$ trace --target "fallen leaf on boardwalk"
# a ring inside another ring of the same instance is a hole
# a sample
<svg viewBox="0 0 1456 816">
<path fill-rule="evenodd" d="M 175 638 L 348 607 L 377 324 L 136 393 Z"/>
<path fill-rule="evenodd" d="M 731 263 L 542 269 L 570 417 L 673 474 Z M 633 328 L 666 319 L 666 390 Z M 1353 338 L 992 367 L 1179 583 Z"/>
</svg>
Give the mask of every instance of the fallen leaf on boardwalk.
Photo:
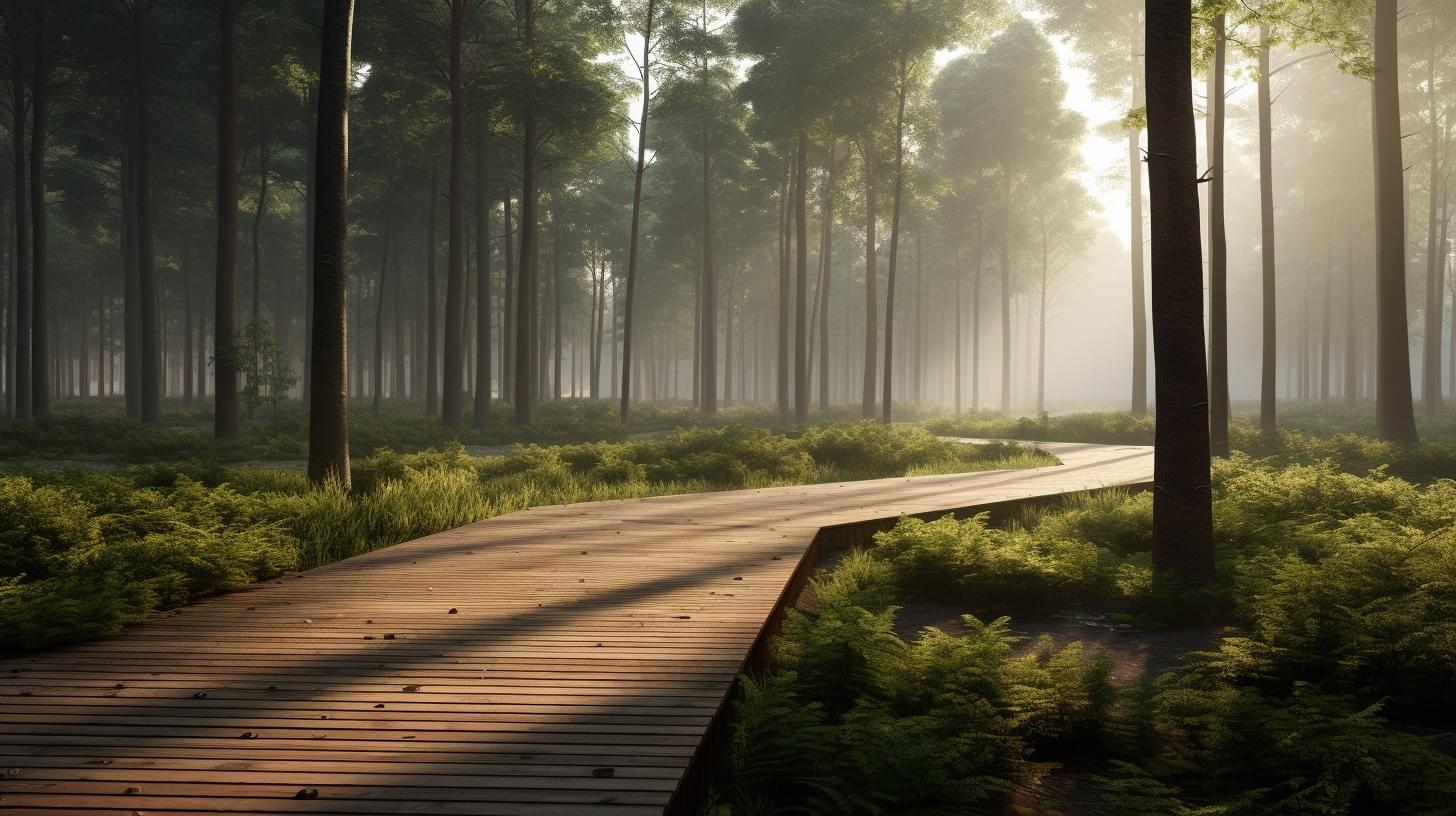
<svg viewBox="0 0 1456 816">
<path fill-rule="evenodd" d="M 124 793 L 128 795 L 137 794 L 141 792 L 141 787 L 132 786 L 125 789 Z"/>
<path fill-rule="evenodd" d="M 253 739 L 258 736 L 255 732 L 251 731 L 245 731 L 239 735 L 239 738 L 244 739 Z"/>
<path fill-rule="evenodd" d="M 592 776 L 596 778 L 609 778 L 614 777 L 615 769 L 611 767 L 603 767 L 601 768 L 596 768 L 592 770 Z"/>
<path fill-rule="evenodd" d="M 302 788 L 294 796 L 295 799 L 316 799 L 319 795 L 319 791 L 314 788 Z"/>
<path fill-rule="evenodd" d="M 198 691 L 192 695 L 194 699 L 206 699 L 208 695 L 206 691 Z"/>
<path fill-rule="evenodd" d="M 420 685 L 407 685 L 402 688 L 403 691 L 408 692 L 415 692 L 420 689 Z"/>
</svg>

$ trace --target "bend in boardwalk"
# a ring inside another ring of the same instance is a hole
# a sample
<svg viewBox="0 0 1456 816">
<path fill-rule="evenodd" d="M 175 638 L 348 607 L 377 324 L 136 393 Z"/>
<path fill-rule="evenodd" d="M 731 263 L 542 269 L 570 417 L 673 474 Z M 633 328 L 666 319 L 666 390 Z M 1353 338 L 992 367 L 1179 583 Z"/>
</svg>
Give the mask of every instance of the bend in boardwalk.
<svg viewBox="0 0 1456 816">
<path fill-rule="evenodd" d="M 206 813 L 417 814 L 657 814 L 690 808 L 695 764 L 739 674 L 806 573 L 820 529 L 862 529 L 905 515 L 931 515 L 1151 480 L 1152 449 L 1048 443 L 1063 465 L 1032 470 L 922 477 L 544 507 L 498 517 L 201 602 L 113 637 L 0 662 L 0 811 L 11 813 L 199 814 Z"/>
</svg>

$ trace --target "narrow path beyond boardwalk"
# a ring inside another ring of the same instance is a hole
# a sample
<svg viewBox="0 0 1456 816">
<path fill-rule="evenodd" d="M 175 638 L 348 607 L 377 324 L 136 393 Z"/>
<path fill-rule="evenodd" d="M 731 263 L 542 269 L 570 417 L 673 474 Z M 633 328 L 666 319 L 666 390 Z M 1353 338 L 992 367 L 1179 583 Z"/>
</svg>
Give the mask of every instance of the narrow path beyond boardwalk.
<svg viewBox="0 0 1456 816">
<path fill-rule="evenodd" d="M 1152 477 L 1152 449 L 1047 443 L 1064 464 L 1058 467 L 705 494 L 535 508 L 452 530 L 215 598 L 93 643 L 0 661 L 0 812 L 142 814 L 265 813 L 354 814 L 656 814 L 691 810 L 706 766 L 715 761 L 713 729 L 737 677 L 807 571 L 816 539 L 850 540 L 903 514 L 932 515 L 1103 487 L 1145 484 Z"/>
</svg>

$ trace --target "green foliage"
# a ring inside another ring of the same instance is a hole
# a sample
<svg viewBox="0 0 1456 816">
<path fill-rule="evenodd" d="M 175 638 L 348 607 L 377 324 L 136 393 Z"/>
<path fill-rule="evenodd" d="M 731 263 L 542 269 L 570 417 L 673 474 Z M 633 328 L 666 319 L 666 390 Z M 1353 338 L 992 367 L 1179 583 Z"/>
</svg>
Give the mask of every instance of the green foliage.
<svg viewBox="0 0 1456 816">
<path fill-rule="evenodd" d="M 251 410 L 263 405 L 271 407 L 274 431 L 278 430 L 278 408 L 288 397 L 290 391 L 297 383 L 297 376 L 286 353 L 280 348 L 272 326 L 266 319 L 254 317 L 236 335 L 231 345 L 218 350 L 213 362 L 222 361 L 244 375 L 239 396 Z"/>
<path fill-rule="evenodd" d="M 904 475 L 913 471 L 982 470 L 1054 463 L 1051 457 L 1008 446 L 970 446 L 934 439 L 921 430 L 864 423 L 797 438 L 746 427 L 695 428 L 659 438 L 546 447 L 524 445 L 503 456 L 471 456 L 460 443 L 409 454 L 386 448 L 353 461 L 353 493 L 335 487 L 311 488 L 300 471 L 230 468 L 210 460 L 140 466 L 121 474 L 75 471 L 0 478 L 0 638 L 27 647 L 102 635 L 155 609 L 176 606 L 200 595 L 231 589 L 296 566 L 310 567 L 531 506 L 711 490 Z M 816 441 L 840 439 L 822 464 L 814 456 Z M 896 442 L 910 439 L 909 455 Z"/>
</svg>

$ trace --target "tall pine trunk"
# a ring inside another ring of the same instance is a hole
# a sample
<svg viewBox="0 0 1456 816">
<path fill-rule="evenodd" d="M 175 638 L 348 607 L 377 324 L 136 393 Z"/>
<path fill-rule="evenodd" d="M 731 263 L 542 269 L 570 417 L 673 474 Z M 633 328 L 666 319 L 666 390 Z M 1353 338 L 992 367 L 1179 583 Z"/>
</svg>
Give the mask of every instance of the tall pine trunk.
<svg viewBox="0 0 1456 816">
<path fill-rule="evenodd" d="M 351 69 L 351 46 L 354 0 L 325 0 L 322 34 L 317 129 L 316 207 L 313 267 L 314 309 L 312 344 L 312 392 L 310 396 L 308 475 L 315 484 L 334 480 L 347 490 L 350 484 L 348 437 L 347 245 L 348 116 Z"/>
<path fill-rule="evenodd" d="M 465 113 L 463 68 L 461 55 L 465 13 L 465 0 L 450 0 L 451 16 L 449 52 L 451 125 L 448 231 L 449 247 L 445 300 L 443 364 L 443 388 L 441 420 L 445 426 L 454 427 L 462 423 L 464 390 L 462 384 L 465 339 L 464 324 L 466 289 L 465 269 L 467 253 L 465 229 L 464 193 L 465 185 Z"/>
<path fill-rule="evenodd" d="M 476 173 L 477 231 L 477 257 L 476 368 L 472 424 L 478 429 L 486 427 L 489 419 L 491 392 L 492 355 L 491 328 L 491 243 L 489 227 L 490 201 L 488 188 L 490 152 L 489 119 L 483 114 L 478 124 Z"/>
<path fill-rule="evenodd" d="M 1213 575 L 1212 499 L 1210 485 L 1211 456 L 1208 429 L 1208 385 L 1204 342 L 1201 244 L 1197 182 L 1197 153 L 1191 88 L 1191 0 L 1152 0 L 1147 4 L 1146 71 L 1148 90 L 1149 174 L 1152 250 L 1152 301 L 1157 414 L 1155 468 L 1153 560 L 1157 569 L 1173 571 L 1189 583 L 1205 583 Z"/>
<path fill-rule="evenodd" d="M 1229 429 L 1230 412 L 1227 295 L 1227 244 L 1225 226 L 1225 110 L 1226 63 L 1225 16 L 1219 15 L 1215 21 L 1215 49 L 1211 73 L 1209 109 L 1212 127 L 1209 149 L 1210 196 L 1209 235 L 1210 257 L 1210 396 L 1210 440 L 1212 455 L 1227 456 L 1230 452 Z"/>
<path fill-rule="evenodd" d="M 160 420 L 161 376 L 161 358 L 157 287 L 153 252 L 151 218 L 151 172 L 149 49 L 147 30 L 148 0 L 133 0 L 136 97 L 136 155 L 135 190 L 137 269 L 142 359 L 140 363 L 141 395 L 141 417 L 143 422 L 152 423 Z"/>
<path fill-rule="evenodd" d="M 1417 439 L 1411 390 L 1405 270 L 1405 216 L 1402 143 L 1400 113 L 1396 0 L 1375 0 L 1373 37 L 1376 72 L 1372 86 L 1375 141 L 1377 204 L 1377 370 L 1376 419 L 1378 436 L 1389 441 L 1413 444 Z"/>
<path fill-rule="evenodd" d="M 1442 335 L 1444 324 L 1444 270 L 1442 260 L 1445 251 L 1439 244 L 1441 227 L 1438 203 L 1441 186 L 1439 145 L 1442 134 L 1436 93 L 1437 31 L 1436 6 L 1432 5 L 1431 39 L 1427 65 L 1430 140 L 1429 155 L 1427 260 L 1422 358 L 1422 407 L 1424 416 L 1431 417 L 1439 415 L 1443 401 L 1442 364 Z"/>
<path fill-rule="evenodd" d="M 646 150 L 651 93 L 652 26 L 654 20 L 655 0 L 647 0 L 645 15 L 643 57 L 640 69 L 642 85 L 641 117 L 638 124 L 638 139 L 636 163 L 634 173 L 633 197 L 625 288 L 623 340 L 622 345 L 622 381 L 619 412 L 621 423 L 626 424 L 630 414 L 634 305 L 638 273 L 640 217 L 643 179 L 646 169 Z"/>
<path fill-rule="evenodd" d="M 536 263 L 536 237 L 538 121 L 529 104 L 524 112 L 522 158 L 522 189 L 520 221 L 520 259 L 516 289 L 514 369 L 514 422 L 519 425 L 529 424 L 534 418 L 537 395 L 535 377 Z M 528 54 L 535 49 L 537 0 L 525 0 L 525 43 Z M 640 179 L 637 193 L 640 201 Z M 639 157 L 639 168 L 644 162 Z"/>
<path fill-rule="evenodd" d="M 32 313 L 32 372 L 46 371 L 49 360 L 49 325 L 47 209 L 45 199 L 45 163 L 48 121 L 48 65 L 47 61 L 49 26 L 46 0 L 34 0 L 34 17 L 32 21 L 34 40 L 32 79 L 32 135 L 30 159 L 30 185 L 33 237 Z M 42 416 L 49 412 L 51 390 L 45 377 L 38 377 L 32 383 L 32 403 L 34 416 Z"/>
<path fill-rule="evenodd" d="M 45 384 L 35 384 L 32 377 L 43 378 L 44 367 L 38 375 L 33 371 L 32 340 L 33 308 L 31 246 L 32 235 L 28 217 L 30 202 L 27 197 L 25 54 L 23 28 L 20 8 L 13 8 L 12 45 L 12 143 L 14 210 L 15 219 L 13 268 L 16 276 L 15 319 L 16 342 L 12 351 L 15 372 L 14 409 L 13 417 L 18 420 L 33 419 L 33 386 L 43 389 Z"/>
<path fill-rule="evenodd" d="M 372 381 L 373 379 L 371 411 L 377 416 L 381 411 L 384 389 L 383 343 L 384 333 L 385 292 L 387 284 L 393 239 L 392 230 L 392 212 L 387 208 L 383 228 L 381 254 L 381 268 L 376 291 L 376 309 L 373 338 Z"/>
<path fill-rule="evenodd" d="M 1261 217 L 1262 291 L 1261 404 L 1260 416 L 1261 428 L 1265 434 L 1274 434 L 1277 424 L 1277 331 L 1276 254 L 1273 189 L 1272 128 L 1272 93 L 1270 83 L 1270 33 L 1267 25 L 1261 27 L 1258 61 L 1258 112 Z"/>
<path fill-rule="evenodd" d="M 423 385 L 426 415 L 433 417 L 438 410 L 439 392 L 439 347 L 437 257 L 438 230 L 439 173 L 437 164 L 432 167 L 429 197 L 426 249 L 426 265 L 425 344 Z"/>
<path fill-rule="evenodd" d="M 895 173 L 891 220 L 891 230 L 886 292 L 884 369 L 882 387 L 881 421 L 888 425 L 893 419 L 894 314 L 902 202 L 904 186 L 904 146 L 905 112 L 909 87 L 909 68 L 907 55 L 902 51 L 899 60 L 896 126 L 895 131 Z"/>
<path fill-rule="evenodd" d="M 236 438 L 239 433 L 238 374 L 230 355 L 223 353 L 232 346 L 237 330 L 237 292 L 238 106 L 238 0 L 219 0 L 221 31 L 219 92 L 217 180 L 216 185 L 216 215 L 217 223 L 214 321 L 214 436 L 219 439 Z"/>
<path fill-rule="evenodd" d="M 864 363 L 862 397 L 862 417 L 873 418 L 876 413 L 876 378 L 878 367 L 876 358 L 878 347 L 877 268 L 877 220 L 874 181 L 867 149 L 865 155 L 865 189 L 866 211 L 865 251 L 866 255 L 865 275 L 866 297 Z"/>
<path fill-rule="evenodd" d="M 1147 333 L 1147 308 L 1145 286 L 1143 201 L 1144 196 L 1142 159 L 1140 145 L 1141 127 L 1131 127 L 1128 131 L 1128 149 L 1130 196 L 1130 236 L 1133 358 L 1131 410 L 1135 416 L 1145 416 L 1148 410 Z M 1133 109 L 1140 108 L 1144 103 L 1143 81 L 1141 77 L 1133 76 Z M 1135 54 L 1133 60 L 1135 66 L 1137 59 Z"/>
<path fill-rule="evenodd" d="M 794 209 L 795 249 L 795 272 L 794 397 L 794 419 L 797 425 L 807 423 L 809 406 L 808 353 L 808 247 L 807 200 L 809 143 L 807 131 L 801 130 L 798 137 L 798 148 L 796 152 Z"/>
<path fill-rule="evenodd" d="M 780 425 L 787 426 L 792 416 L 791 395 L 791 369 L 792 361 L 790 345 L 791 313 L 791 227 L 793 210 L 790 202 L 796 198 L 794 187 L 796 159 L 791 155 L 786 171 L 786 177 L 780 202 L 779 227 L 779 271 L 778 314 L 776 384 L 776 392 L 779 420 Z"/>
</svg>

